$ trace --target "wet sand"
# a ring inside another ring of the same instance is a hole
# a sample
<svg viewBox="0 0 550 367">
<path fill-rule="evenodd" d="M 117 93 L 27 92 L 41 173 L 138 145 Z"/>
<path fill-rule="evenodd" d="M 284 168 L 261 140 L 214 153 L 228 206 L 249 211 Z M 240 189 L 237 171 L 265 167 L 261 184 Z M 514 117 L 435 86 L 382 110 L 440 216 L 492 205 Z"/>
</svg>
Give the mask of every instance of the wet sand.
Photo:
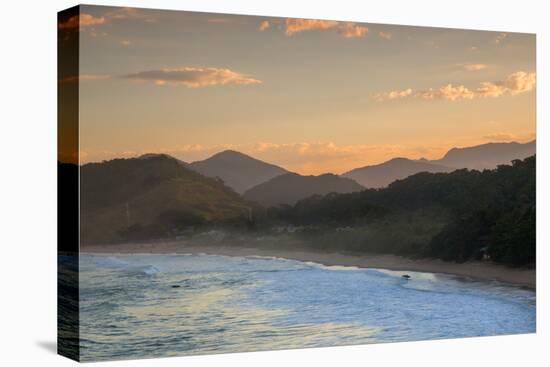
<svg viewBox="0 0 550 367">
<path fill-rule="evenodd" d="M 494 263 L 473 261 L 460 264 L 433 259 L 412 259 L 393 255 L 367 254 L 346 254 L 335 252 L 322 252 L 306 249 L 288 249 L 253 247 L 213 245 L 203 245 L 191 244 L 181 241 L 172 242 L 136 243 L 101 245 L 87 245 L 80 249 L 85 253 L 128 254 L 132 253 L 177 254 L 189 253 L 231 256 L 267 256 L 319 263 L 324 265 L 353 266 L 364 268 L 378 268 L 401 271 L 413 271 L 450 274 L 473 280 L 497 281 L 529 288 L 534 290 L 536 286 L 536 271 L 532 269 L 524 269 L 512 268 Z"/>
</svg>

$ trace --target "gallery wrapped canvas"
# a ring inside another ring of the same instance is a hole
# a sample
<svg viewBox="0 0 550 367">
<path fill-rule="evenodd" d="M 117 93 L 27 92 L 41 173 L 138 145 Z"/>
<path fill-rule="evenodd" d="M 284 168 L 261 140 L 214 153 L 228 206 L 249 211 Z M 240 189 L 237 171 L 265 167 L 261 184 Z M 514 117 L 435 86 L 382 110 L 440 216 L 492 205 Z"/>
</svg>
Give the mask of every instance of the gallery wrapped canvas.
<svg viewBox="0 0 550 367">
<path fill-rule="evenodd" d="M 80 5 L 58 14 L 58 352 L 79 362 L 350 345 L 526 333 L 536 332 L 535 95 L 536 83 L 535 34 L 374 24 L 345 21 L 267 17 Z"/>
</svg>

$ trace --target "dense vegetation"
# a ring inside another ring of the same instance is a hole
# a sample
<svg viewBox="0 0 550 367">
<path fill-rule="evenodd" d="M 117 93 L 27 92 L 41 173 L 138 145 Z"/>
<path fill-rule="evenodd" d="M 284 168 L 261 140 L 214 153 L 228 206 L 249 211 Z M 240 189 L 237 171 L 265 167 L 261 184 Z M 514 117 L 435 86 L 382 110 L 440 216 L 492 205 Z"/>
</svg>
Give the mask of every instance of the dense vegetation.
<svg viewBox="0 0 550 367">
<path fill-rule="evenodd" d="M 129 241 L 167 237 L 176 235 L 187 227 L 215 223 L 228 223 L 243 221 L 248 217 L 249 206 L 240 196 L 217 179 L 206 177 L 185 167 L 181 162 L 168 156 L 159 155 L 147 158 L 117 159 L 100 163 L 93 163 L 82 166 L 80 171 L 81 193 L 81 242 L 86 243 Z"/>
<path fill-rule="evenodd" d="M 328 247 L 352 251 L 371 251 L 433 257 L 459 262 L 487 257 L 495 261 L 512 265 L 534 265 L 535 259 L 535 156 L 522 160 L 516 160 L 510 165 L 500 165 L 497 169 L 480 171 L 463 169 L 448 173 L 421 173 L 396 181 L 384 189 L 371 189 L 356 193 L 315 196 L 299 201 L 296 205 L 272 208 L 268 211 L 267 219 L 303 227 L 301 234 L 314 247 Z"/>
</svg>

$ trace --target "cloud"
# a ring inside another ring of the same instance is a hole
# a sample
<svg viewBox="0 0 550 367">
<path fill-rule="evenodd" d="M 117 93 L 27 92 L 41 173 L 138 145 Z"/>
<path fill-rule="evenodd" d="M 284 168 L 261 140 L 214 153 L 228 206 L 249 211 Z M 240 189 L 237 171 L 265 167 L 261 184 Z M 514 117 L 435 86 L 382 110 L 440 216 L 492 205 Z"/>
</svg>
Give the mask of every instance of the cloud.
<svg viewBox="0 0 550 367">
<path fill-rule="evenodd" d="M 536 138 L 536 133 L 532 131 L 520 131 L 515 133 L 503 132 L 497 132 L 488 134 L 481 137 L 485 140 L 493 142 L 513 142 L 511 141 L 519 142 L 526 142 L 531 141 Z"/>
<path fill-rule="evenodd" d="M 136 19 L 151 23 L 156 21 L 156 18 L 152 16 L 150 12 L 146 12 L 139 9 L 131 8 L 116 8 L 118 9 L 106 13 L 101 16 L 95 16 L 91 14 L 85 13 L 71 17 L 66 21 L 58 24 L 58 28 L 64 30 L 69 30 L 84 29 L 87 27 L 91 27 L 100 26 L 112 22 L 113 20 Z"/>
<path fill-rule="evenodd" d="M 382 31 L 378 33 L 379 37 L 380 37 L 387 40 L 391 40 L 392 36 L 392 33 L 386 32 L 382 32 Z"/>
<path fill-rule="evenodd" d="M 287 36 L 291 36 L 296 33 L 307 31 L 336 29 L 341 36 L 345 38 L 351 38 L 362 37 L 368 33 L 368 28 L 351 22 L 341 22 L 326 20 L 305 19 L 295 18 L 288 18 L 285 22 L 285 33 Z"/>
<path fill-rule="evenodd" d="M 529 73 L 522 71 L 518 71 L 508 76 L 508 78 L 503 82 L 502 86 L 508 90 L 512 94 L 517 94 L 527 92 L 533 90 L 536 84 L 536 73 Z"/>
<path fill-rule="evenodd" d="M 491 141 L 512 141 L 516 139 L 517 138 L 515 135 L 506 133 L 498 132 L 496 133 L 486 135 L 482 138 Z"/>
<path fill-rule="evenodd" d="M 516 95 L 531 91 L 535 88 L 536 82 L 536 74 L 522 71 L 518 71 L 509 75 L 505 80 L 493 82 L 481 82 L 479 86 L 474 89 L 470 89 L 462 85 L 455 85 L 449 84 L 436 89 L 431 88 L 426 90 L 416 90 L 408 89 L 391 91 L 375 94 L 374 98 L 381 102 L 391 100 L 407 98 L 417 98 L 427 100 L 448 100 L 453 101 L 465 99 L 472 99 L 480 97 L 498 97 L 504 95 Z"/>
<path fill-rule="evenodd" d="M 475 97 L 475 93 L 462 85 L 458 86 L 453 86 L 451 83 L 438 89 L 430 89 L 422 91 L 418 91 L 413 94 L 417 97 L 428 100 L 443 99 L 454 101 L 460 99 L 472 99 Z"/>
<path fill-rule="evenodd" d="M 126 47 L 130 46 L 132 43 L 131 41 L 127 40 L 122 40 L 121 39 L 120 44 Z"/>
<path fill-rule="evenodd" d="M 290 18 L 285 20 L 285 34 L 289 36 L 300 32 L 314 30 L 324 30 L 334 28 L 338 25 L 338 22 L 334 21 L 320 20 L 308 19 Z"/>
<path fill-rule="evenodd" d="M 411 88 L 407 88 L 409 89 L 402 90 L 398 90 L 380 93 L 376 94 L 375 98 L 379 101 L 391 100 L 398 99 L 406 97 L 409 97 L 413 92 Z"/>
<path fill-rule="evenodd" d="M 368 33 L 368 28 L 365 26 L 355 25 L 357 24 L 347 22 L 347 23 L 340 24 L 338 27 L 338 33 L 345 38 L 351 38 L 362 37 L 366 34 Z"/>
<path fill-rule="evenodd" d="M 507 33 L 500 33 L 496 38 L 494 42 L 498 45 L 499 44 L 503 43 L 507 38 L 508 37 Z"/>
<path fill-rule="evenodd" d="M 106 18 L 102 16 L 103 17 L 96 17 L 90 14 L 82 13 L 82 14 L 71 17 L 66 21 L 58 24 L 58 28 L 65 30 L 76 29 L 80 27 L 94 26 L 103 24 L 106 22 Z"/>
<path fill-rule="evenodd" d="M 470 63 L 466 64 L 461 64 L 462 68 L 467 71 L 479 71 L 488 68 L 488 65 L 479 63 Z"/>
<path fill-rule="evenodd" d="M 259 28 L 257 28 L 261 31 L 263 31 L 269 28 L 270 26 L 270 25 L 269 21 L 265 20 L 261 22 Z"/>
<path fill-rule="evenodd" d="M 529 73 L 522 71 L 518 71 L 508 76 L 504 81 L 490 82 L 485 82 L 481 83 L 481 86 L 476 89 L 476 93 L 480 96 L 485 97 L 497 97 L 506 94 L 515 95 L 531 91 L 535 88 L 536 82 L 536 73 Z"/>
<path fill-rule="evenodd" d="M 129 79 L 145 81 L 151 81 L 158 85 L 183 85 L 190 88 L 196 88 L 219 85 L 235 84 L 242 85 L 259 84 L 261 81 L 250 76 L 239 73 L 228 69 L 207 67 L 181 67 L 181 68 L 144 71 L 123 76 L 124 78 Z"/>
</svg>

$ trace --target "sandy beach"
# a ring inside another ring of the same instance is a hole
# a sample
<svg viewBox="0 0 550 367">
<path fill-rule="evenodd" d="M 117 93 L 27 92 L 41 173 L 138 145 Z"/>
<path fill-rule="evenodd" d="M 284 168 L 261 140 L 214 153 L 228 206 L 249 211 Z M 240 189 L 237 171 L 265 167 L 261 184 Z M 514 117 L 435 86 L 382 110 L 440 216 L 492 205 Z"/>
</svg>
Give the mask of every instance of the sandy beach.
<svg viewBox="0 0 550 367">
<path fill-rule="evenodd" d="M 84 253 L 107 254 L 152 253 L 157 254 L 203 254 L 233 256 L 269 256 L 302 261 L 308 261 L 331 266 L 354 266 L 364 268 L 377 268 L 400 271 L 412 271 L 450 274 L 473 280 L 497 281 L 524 287 L 535 290 L 536 286 L 536 269 L 528 269 L 512 268 L 494 263 L 473 261 L 460 264 L 433 259 L 412 259 L 398 256 L 374 254 L 367 255 L 345 254 L 334 252 L 321 252 L 304 249 L 289 249 L 257 248 L 238 246 L 208 245 L 201 245 L 191 244 L 179 241 L 173 242 L 136 243 L 101 245 L 87 245 L 80 250 Z"/>
</svg>

